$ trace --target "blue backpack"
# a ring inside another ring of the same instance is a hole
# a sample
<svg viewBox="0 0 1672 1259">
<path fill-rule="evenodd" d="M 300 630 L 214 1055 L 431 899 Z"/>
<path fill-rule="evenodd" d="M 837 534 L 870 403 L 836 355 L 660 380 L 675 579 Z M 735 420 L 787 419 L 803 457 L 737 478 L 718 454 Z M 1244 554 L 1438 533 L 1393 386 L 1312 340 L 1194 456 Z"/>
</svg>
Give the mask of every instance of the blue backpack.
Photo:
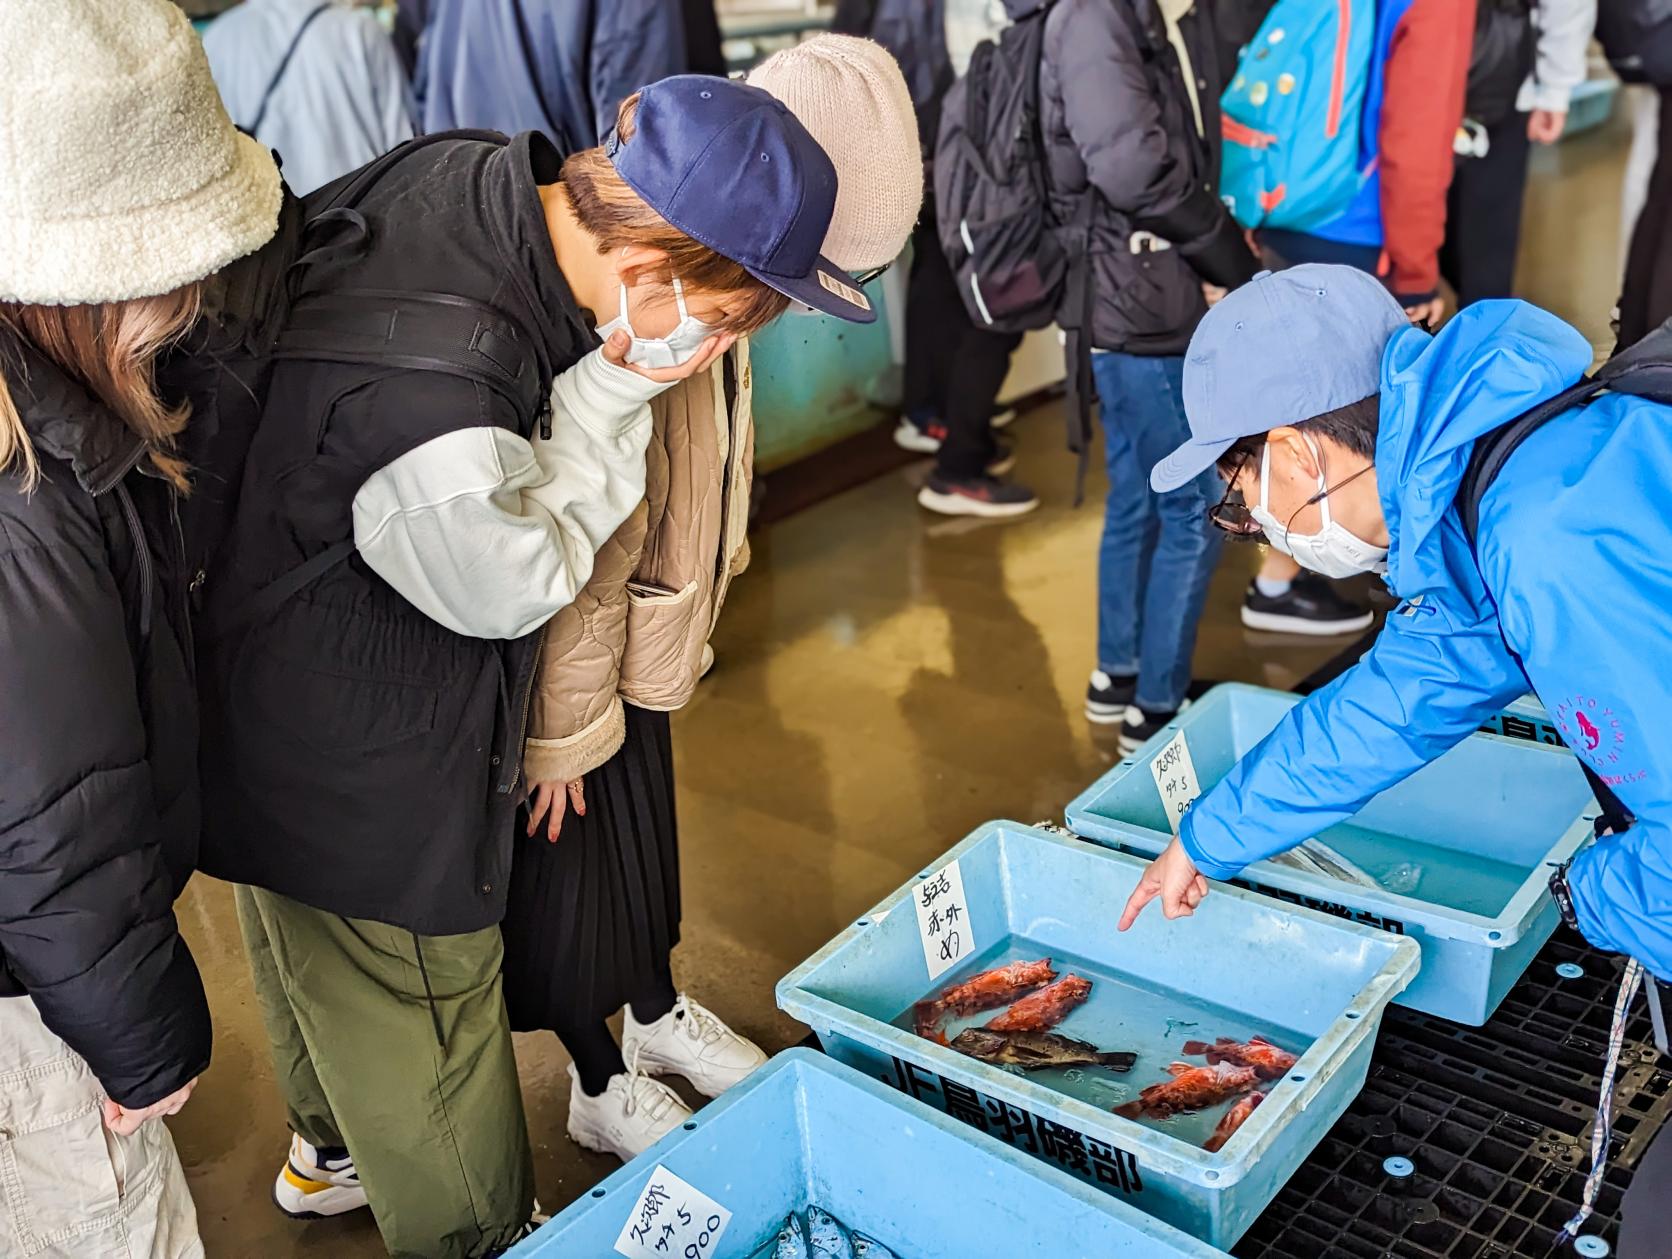
<svg viewBox="0 0 1672 1259">
<path fill-rule="evenodd" d="M 1368 91 L 1377 19 L 1376 0 L 1277 0 L 1252 40 L 1241 52 L 1236 74 L 1222 97 L 1223 149 L 1220 193 L 1237 222 L 1248 228 L 1269 227 L 1305 232 L 1332 219 L 1349 205 L 1367 174 L 1360 162 L 1360 121 Z"/>
</svg>

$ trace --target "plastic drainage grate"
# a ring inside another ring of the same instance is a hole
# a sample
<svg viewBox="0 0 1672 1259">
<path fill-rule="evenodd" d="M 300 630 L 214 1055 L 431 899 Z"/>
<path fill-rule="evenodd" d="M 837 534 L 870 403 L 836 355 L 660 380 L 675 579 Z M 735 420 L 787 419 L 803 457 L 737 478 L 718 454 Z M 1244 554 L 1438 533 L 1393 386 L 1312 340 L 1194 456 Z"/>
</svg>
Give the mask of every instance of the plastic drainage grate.
<svg viewBox="0 0 1672 1259">
<path fill-rule="evenodd" d="M 1559 1230 L 1577 1207 L 1589 1159 L 1589 1136 L 1621 960 L 1589 949 L 1574 933 L 1558 931 L 1485 1028 L 1470 1028 L 1394 1006 L 1386 1014 L 1365 1090 L 1232 1251 L 1245 1259 L 1525 1259 L 1576 1253 L 1554 1247 Z M 1672 1108 L 1672 1060 L 1661 1064 L 1641 1005 L 1629 1028 L 1617 1091 L 1613 1157 L 1588 1234 L 1614 1246 L 1621 1202 L 1633 1169 Z"/>
</svg>

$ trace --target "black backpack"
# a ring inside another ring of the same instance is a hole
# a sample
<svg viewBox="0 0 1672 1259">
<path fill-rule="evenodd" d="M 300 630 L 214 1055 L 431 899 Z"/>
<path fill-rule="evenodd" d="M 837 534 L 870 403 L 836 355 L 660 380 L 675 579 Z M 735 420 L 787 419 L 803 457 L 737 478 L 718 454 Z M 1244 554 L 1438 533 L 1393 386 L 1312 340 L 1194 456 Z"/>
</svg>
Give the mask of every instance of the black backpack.
<svg viewBox="0 0 1672 1259">
<path fill-rule="evenodd" d="M 361 169 L 315 191 L 300 203 L 301 241 L 284 277 L 283 312 L 275 321 L 276 337 L 256 352 L 256 359 L 243 374 L 258 395 L 257 423 L 286 423 L 291 417 L 265 414 L 265 383 L 275 362 L 300 360 L 441 373 L 472 380 L 502 395 L 514 406 L 524 435 L 539 427 L 543 436 L 550 437 L 550 379 L 543 376 L 534 347 L 536 335 L 503 310 L 451 294 L 415 291 L 311 289 L 308 270 L 316 263 L 368 248 L 371 229 L 355 207 L 379 179 L 404 158 L 440 140 L 467 139 L 506 143 L 507 137 L 491 132 L 449 130 L 408 141 Z M 352 537 L 325 548 L 232 608 L 218 607 L 205 618 L 205 637 L 215 640 L 269 615 L 355 553 Z M 245 456 L 254 437 L 253 431 L 239 435 Z M 242 465 L 242 458 L 228 454 L 232 466 Z"/>
<path fill-rule="evenodd" d="M 1045 20 L 1053 4 L 1049 0 L 975 50 L 967 74 L 953 86 L 944 101 L 935 153 L 934 176 L 938 237 L 968 311 L 975 324 L 1001 333 L 1043 329 L 1058 320 L 1074 256 L 1050 212 L 1040 111 L 1040 76 Z"/>
<path fill-rule="evenodd" d="M 1672 0 L 1598 0 L 1596 35 L 1616 73 L 1625 81 L 1672 87 Z"/>
<path fill-rule="evenodd" d="M 1533 0 L 1479 0 L 1466 93 L 1465 116 L 1487 127 L 1495 126 L 1514 114 L 1520 88 L 1535 64 L 1536 34 L 1532 18 Z"/>
<path fill-rule="evenodd" d="M 1532 434 L 1563 412 L 1585 404 L 1606 390 L 1640 397 L 1672 407 L 1672 319 L 1632 346 L 1616 354 L 1595 373 L 1539 404 L 1513 420 L 1477 440 L 1460 486 L 1456 501 L 1466 533 L 1472 545 L 1476 539 L 1481 501 L 1506 462 Z"/>
<path fill-rule="evenodd" d="M 1069 449 L 1081 457 L 1075 503 L 1080 502 L 1091 435 L 1091 268 L 1084 264 L 1097 194 L 1088 189 L 1070 223 L 1059 222 L 1051 213 L 1041 110 L 1040 76 L 1046 19 L 1055 0 L 1045 0 L 1002 32 L 997 41 L 983 41 L 974 52 L 967 74 L 952 87 L 943 103 L 933 166 L 937 235 L 968 313 L 976 326 L 999 332 L 1025 332 L 1059 324 L 1067 334 L 1067 362 Z"/>
</svg>

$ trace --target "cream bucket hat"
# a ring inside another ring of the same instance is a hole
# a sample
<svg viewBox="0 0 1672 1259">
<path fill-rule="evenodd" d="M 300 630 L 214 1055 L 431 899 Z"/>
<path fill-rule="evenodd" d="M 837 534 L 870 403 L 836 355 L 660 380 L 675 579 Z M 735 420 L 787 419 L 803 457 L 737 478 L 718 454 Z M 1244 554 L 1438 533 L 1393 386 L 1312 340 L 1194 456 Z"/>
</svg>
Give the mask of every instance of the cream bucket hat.
<svg viewBox="0 0 1672 1259">
<path fill-rule="evenodd" d="M 902 72 L 889 51 L 867 39 L 825 34 L 773 55 L 749 73 L 748 80 L 784 103 L 828 154 L 838 174 L 838 196 L 823 252 L 834 264 L 852 272 L 886 265 L 902 252 L 920 213 L 924 192 L 923 160 L 914 109 Z"/>
<path fill-rule="evenodd" d="M 275 163 L 263 146 L 235 130 L 222 105 L 202 49 L 183 12 L 167 0 L 0 0 L 0 300 L 51 305 L 111 302 L 164 293 L 208 275 L 266 243 L 275 233 L 282 186 Z"/>
</svg>

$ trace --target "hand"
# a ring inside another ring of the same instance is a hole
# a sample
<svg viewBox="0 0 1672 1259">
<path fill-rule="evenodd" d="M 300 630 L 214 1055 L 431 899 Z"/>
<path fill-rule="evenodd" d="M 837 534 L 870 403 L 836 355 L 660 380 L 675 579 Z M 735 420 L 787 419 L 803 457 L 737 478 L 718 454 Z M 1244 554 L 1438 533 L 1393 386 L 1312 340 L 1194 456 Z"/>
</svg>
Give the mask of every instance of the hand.
<svg viewBox="0 0 1672 1259">
<path fill-rule="evenodd" d="M 1199 873 L 1176 836 L 1159 857 L 1147 868 L 1127 903 L 1118 925 L 1118 930 L 1125 932 L 1131 927 L 1144 907 L 1159 896 L 1165 918 L 1170 919 L 1191 916 L 1209 890 L 1207 879 Z"/>
<path fill-rule="evenodd" d="M 1431 331 L 1443 320 L 1445 312 L 1444 298 L 1436 297 L 1431 300 L 1405 307 L 1405 311 L 1412 324 Z"/>
<path fill-rule="evenodd" d="M 709 337 L 690 360 L 678 366 L 670 368 L 650 369 L 628 363 L 625 358 L 632 341 L 626 332 L 617 330 L 601 348 L 605 360 L 613 365 L 624 368 L 658 384 L 672 384 L 698 375 L 705 371 L 735 344 L 738 338 L 736 333 L 722 333 Z"/>
<path fill-rule="evenodd" d="M 1543 109 L 1535 109 L 1529 114 L 1527 128 L 1528 137 L 1533 142 L 1546 145 L 1555 144 L 1564 134 L 1568 112 Z"/>
<path fill-rule="evenodd" d="M 173 1116 L 181 1111 L 192 1094 L 197 1082 L 195 1078 L 182 1088 L 148 1107 L 135 1110 L 123 1106 L 106 1097 L 102 1102 L 103 1118 L 108 1130 L 120 1136 L 130 1136 L 149 1120 L 162 1116 Z"/>
<path fill-rule="evenodd" d="M 1203 281 L 1202 288 L 1203 296 L 1210 308 L 1215 305 L 1226 296 L 1229 290 Z"/>
<path fill-rule="evenodd" d="M 528 800 L 529 821 L 526 834 L 534 838 L 544 820 L 548 842 L 556 843 L 567 808 L 572 805 L 577 816 L 585 817 L 586 811 L 582 779 L 571 782 L 540 782 L 532 784 Z"/>
</svg>

